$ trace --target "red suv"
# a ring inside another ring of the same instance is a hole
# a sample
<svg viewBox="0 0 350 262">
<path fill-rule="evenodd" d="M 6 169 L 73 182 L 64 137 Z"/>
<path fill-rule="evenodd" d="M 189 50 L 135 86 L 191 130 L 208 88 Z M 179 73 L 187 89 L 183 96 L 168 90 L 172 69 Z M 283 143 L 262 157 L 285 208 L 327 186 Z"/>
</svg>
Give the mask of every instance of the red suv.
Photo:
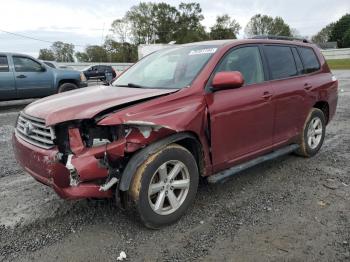
<svg viewBox="0 0 350 262">
<path fill-rule="evenodd" d="M 314 45 L 300 41 L 250 39 L 201 42 L 175 46 L 156 52 L 142 59 L 117 78 L 111 86 L 92 87 L 84 90 L 76 90 L 42 99 L 27 106 L 19 115 L 13 139 L 14 150 L 18 161 L 28 173 L 40 182 L 53 188 L 61 197 L 71 199 L 94 198 L 117 198 L 117 204 L 124 208 L 131 203 L 135 204 L 142 220 L 147 227 L 156 228 L 177 221 L 194 201 L 199 179 L 204 176 L 210 182 L 224 181 L 241 170 L 284 154 L 294 152 L 306 157 L 311 157 L 319 151 L 324 139 L 326 126 L 336 112 L 338 82 L 331 73 L 321 53 Z"/>
</svg>

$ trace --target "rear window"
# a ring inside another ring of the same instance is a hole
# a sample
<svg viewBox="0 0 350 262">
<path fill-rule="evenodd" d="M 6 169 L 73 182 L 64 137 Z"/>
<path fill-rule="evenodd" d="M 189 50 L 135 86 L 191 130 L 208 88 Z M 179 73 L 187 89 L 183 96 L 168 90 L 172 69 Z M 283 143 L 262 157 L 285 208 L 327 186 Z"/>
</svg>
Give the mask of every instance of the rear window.
<svg viewBox="0 0 350 262">
<path fill-rule="evenodd" d="M 0 56 L 0 72 L 9 72 L 9 68 L 8 61 L 6 56 Z"/>
<path fill-rule="evenodd" d="M 320 65 L 315 53 L 312 48 L 303 47 L 299 47 L 299 50 L 303 61 L 304 67 L 304 73 L 311 73 L 316 71 L 320 69 Z"/>
<path fill-rule="evenodd" d="M 293 54 L 290 47 L 286 46 L 265 46 L 264 49 L 268 62 L 271 73 L 272 80 L 273 79 L 281 79 L 286 78 L 297 75 L 298 74 L 294 59 Z"/>
</svg>

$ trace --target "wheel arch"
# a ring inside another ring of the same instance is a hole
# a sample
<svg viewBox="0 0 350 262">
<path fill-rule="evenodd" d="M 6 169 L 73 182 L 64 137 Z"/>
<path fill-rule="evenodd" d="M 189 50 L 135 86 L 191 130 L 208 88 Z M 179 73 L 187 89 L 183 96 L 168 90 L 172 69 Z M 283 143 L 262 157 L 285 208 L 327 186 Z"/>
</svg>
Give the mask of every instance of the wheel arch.
<svg viewBox="0 0 350 262">
<path fill-rule="evenodd" d="M 134 153 L 132 157 L 130 158 L 123 171 L 119 185 L 119 191 L 128 191 L 132 182 L 134 176 L 139 166 L 151 155 L 171 144 L 176 143 L 182 146 L 191 152 L 196 160 L 200 175 L 204 168 L 205 164 L 204 163 L 203 151 L 202 146 L 199 140 L 196 135 L 191 132 L 179 132 L 181 133 L 176 133 L 157 141 L 138 151 Z"/>
<path fill-rule="evenodd" d="M 75 84 L 78 88 L 79 86 L 79 81 L 74 79 L 62 79 L 60 80 L 59 80 L 57 88 L 58 89 L 62 84 L 69 83 Z"/>
<path fill-rule="evenodd" d="M 327 101 L 319 101 L 315 103 L 313 107 L 314 108 L 320 109 L 323 113 L 325 117 L 326 121 L 326 124 L 328 124 L 329 120 L 329 105 Z"/>
</svg>

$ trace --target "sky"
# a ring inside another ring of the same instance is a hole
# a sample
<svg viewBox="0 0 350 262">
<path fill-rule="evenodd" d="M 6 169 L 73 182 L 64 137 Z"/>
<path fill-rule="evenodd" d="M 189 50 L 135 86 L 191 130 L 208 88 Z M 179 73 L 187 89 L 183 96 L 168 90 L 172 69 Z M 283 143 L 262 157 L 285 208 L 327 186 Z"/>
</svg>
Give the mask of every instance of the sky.
<svg viewBox="0 0 350 262">
<path fill-rule="evenodd" d="M 138 4 L 142 1 L 132 0 L 14 0 L 9 1 L 0 0 L 1 11 L 0 16 L 0 51 L 24 53 L 37 57 L 40 48 L 50 48 L 51 42 L 58 41 L 72 43 L 76 46 L 75 51 L 82 51 L 87 45 L 102 44 L 109 31 L 112 21 L 123 17 L 125 13 L 132 6 Z M 181 2 L 197 2 L 201 4 L 204 17 L 203 25 L 208 29 L 214 24 L 217 15 L 228 14 L 242 25 L 242 29 L 238 38 L 244 38 L 243 29 L 251 17 L 258 13 L 274 16 L 281 16 L 291 27 L 296 29 L 302 36 L 312 36 L 329 23 L 337 20 L 343 15 L 350 12 L 350 0 L 295 0 L 291 1 L 259 0 L 199 0 L 185 1 L 165 0 L 161 1 L 153 0 L 151 2 L 164 2 L 176 6 Z M 27 39 L 1 32 L 1 30 L 29 36 L 47 41 L 43 42 Z"/>
</svg>

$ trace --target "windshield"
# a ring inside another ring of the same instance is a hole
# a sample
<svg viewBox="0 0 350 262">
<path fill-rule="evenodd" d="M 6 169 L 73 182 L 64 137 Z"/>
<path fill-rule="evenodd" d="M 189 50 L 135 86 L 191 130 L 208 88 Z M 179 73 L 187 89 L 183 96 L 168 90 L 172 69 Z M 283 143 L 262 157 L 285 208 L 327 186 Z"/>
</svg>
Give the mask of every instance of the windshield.
<svg viewBox="0 0 350 262">
<path fill-rule="evenodd" d="M 133 66 L 113 82 L 113 86 L 125 86 L 141 88 L 155 88 L 163 89 L 172 88 L 179 89 L 190 85 L 191 83 L 203 67 L 211 57 L 217 51 L 217 46 L 209 45 L 199 45 L 197 46 L 181 46 L 168 48 L 154 53 L 146 57 Z"/>
</svg>

